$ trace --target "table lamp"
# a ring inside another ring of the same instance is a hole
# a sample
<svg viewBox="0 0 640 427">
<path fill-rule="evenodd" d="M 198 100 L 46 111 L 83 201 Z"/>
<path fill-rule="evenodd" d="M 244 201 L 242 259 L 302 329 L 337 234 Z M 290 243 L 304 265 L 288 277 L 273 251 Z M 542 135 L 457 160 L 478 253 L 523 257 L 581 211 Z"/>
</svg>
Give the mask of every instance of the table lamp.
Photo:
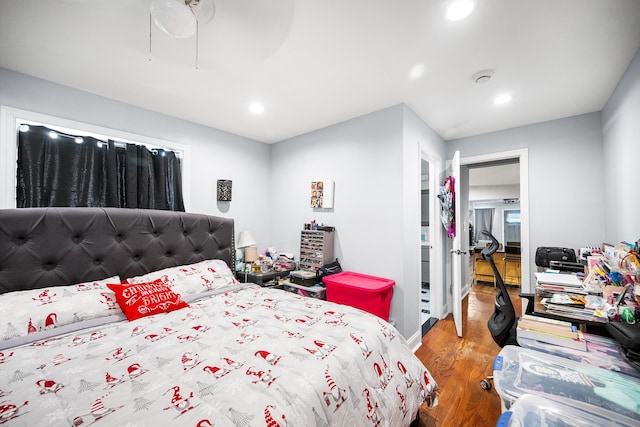
<svg viewBox="0 0 640 427">
<path fill-rule="evenodd" d="M 238 238 L 237 248 L 243 249 L 243 266 L 242 270 L 246 271 L 246 267 L 258 259 L 257 247 L 253 246 L 257 244 L 257 243 L 250 231 L 240 231 Z"/>
</svg>

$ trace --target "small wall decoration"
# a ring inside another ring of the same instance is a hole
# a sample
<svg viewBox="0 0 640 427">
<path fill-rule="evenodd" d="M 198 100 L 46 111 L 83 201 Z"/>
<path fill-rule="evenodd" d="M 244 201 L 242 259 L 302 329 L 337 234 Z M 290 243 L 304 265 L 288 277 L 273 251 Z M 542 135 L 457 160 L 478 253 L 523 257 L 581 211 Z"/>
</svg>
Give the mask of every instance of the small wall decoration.
<svg viewBox="0 0 640 427">
<path fill-rule="evenodd" d="M 217 201 L 232 201 L 232 180 L 217 180 Z"/>
<path fill-rule="evenodd" d="M 315 181 L 311 183 L 311 194 L 310 203 L 312 208 L 333 208 L 334 181 Z"/>
<path fill-rule="evenodd" d="M 447 177 L 444 182 L 444 185 L 440 187 L 438 196 L 437 196 L 441 203 L 442 210 L 441 213 L 441 221 L 446 231 L 449 238 L 454 238 L 456 234 L 455 225 L 455 202 L 454 181 L 454 177 Z"/>
</svg>

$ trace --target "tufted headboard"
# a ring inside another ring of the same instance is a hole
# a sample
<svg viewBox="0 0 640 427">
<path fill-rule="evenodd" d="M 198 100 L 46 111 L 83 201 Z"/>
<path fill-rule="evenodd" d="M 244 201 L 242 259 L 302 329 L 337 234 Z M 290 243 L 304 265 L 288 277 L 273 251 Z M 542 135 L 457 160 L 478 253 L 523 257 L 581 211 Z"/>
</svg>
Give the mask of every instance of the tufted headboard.
<svg viewBox="0 0 640 427">
<path fill-rule="evenodd" d="M 70 285 L 119 275 L 122 279 L 177 265 L 190 264 L 207 259 L 223 259 L 233 271 L 235 260 L 233 219 L 190 213 L 154 210 L 108 208 L 23 208 L 0 210 L 0 293 L 53 286 Z"/>
</svg>

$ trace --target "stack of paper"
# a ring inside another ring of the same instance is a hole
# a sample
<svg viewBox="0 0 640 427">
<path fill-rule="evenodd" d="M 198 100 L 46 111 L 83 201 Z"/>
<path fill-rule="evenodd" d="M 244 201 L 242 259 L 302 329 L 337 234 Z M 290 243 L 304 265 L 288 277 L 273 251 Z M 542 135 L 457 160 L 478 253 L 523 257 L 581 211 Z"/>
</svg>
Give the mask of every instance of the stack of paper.
<svg viewBox="0 0 640 427">
<path fill-rule="evenodd" d="M 537 272 L 535 275 L 537 284 L 536 285 L 536 289 L 542 292 L 566 292 L 586 295 L 588 293 L 583 285 L 582 281 L 575 275 L 571 274 L 552 273 L 541 272 Z"/>
<path fill-rule="evenodd" d="M 524 315 L 518 321 L 516 332 L 518 339 L 531 339 L 546 343 L 584 351 L 587 351 L 587 345 L 581 332 L 569 322 L 550 319 L 528 315 Z"/>
</svg>

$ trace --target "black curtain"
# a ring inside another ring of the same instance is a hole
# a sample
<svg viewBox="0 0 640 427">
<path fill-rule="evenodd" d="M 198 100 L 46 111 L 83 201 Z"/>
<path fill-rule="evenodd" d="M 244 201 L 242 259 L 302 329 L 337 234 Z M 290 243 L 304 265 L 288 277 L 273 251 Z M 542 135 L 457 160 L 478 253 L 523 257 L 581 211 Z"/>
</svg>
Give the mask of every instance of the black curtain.
<svg viewBox="0 0 640 427">
<path fill-rule="evenodd" d="M 84 135 L 81 142 L 77 142 L 75 136 L 60 133 L 42 126 L 30 126 L 28 131 L 18 133 L 17 207 L 46 207 L 50 206 L 143 208 L 184 211 L 181 177 L 180 160 L 176 153 L 166 150 L 150 150 L 142 145 L 111 141 L 104 142 Z"/>
</svg>

